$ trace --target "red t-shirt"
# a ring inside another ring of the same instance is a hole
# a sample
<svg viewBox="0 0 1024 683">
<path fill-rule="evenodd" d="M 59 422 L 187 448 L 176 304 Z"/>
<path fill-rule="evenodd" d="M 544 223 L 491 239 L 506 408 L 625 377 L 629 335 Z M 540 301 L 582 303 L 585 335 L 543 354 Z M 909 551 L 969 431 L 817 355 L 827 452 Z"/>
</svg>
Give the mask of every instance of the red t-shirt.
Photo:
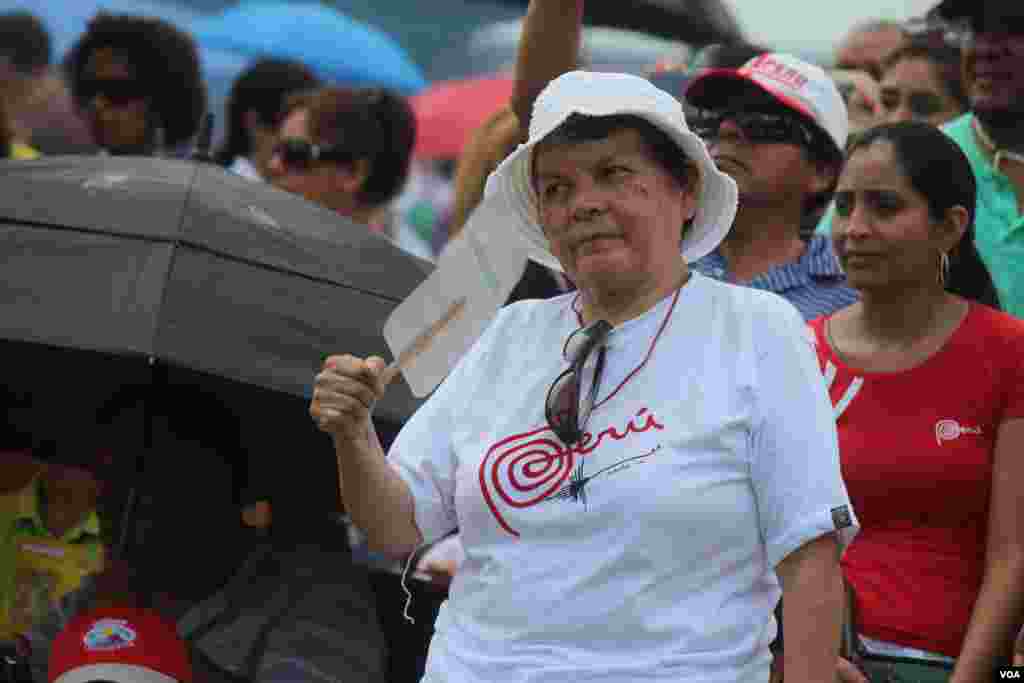
<svg viewBox="0 0 1024 683">
<path fill-rule="evenodd" d="M 846 365 L 831 349 L 824 332 L 825 317 L 811 321 L 820 362 L 836 410 L 842 472 L 861 529 L 844 556 L 841 566 L 856 595 L 860 633 L 870 638 L 957 657 L 982 583 L 996 432 L 1004 421 L 1024 417 L 1024 321 L 972 302 L 965 319 L 942 348 L 924 363 L 903 373 L 865 373 Z"/>
</svg>

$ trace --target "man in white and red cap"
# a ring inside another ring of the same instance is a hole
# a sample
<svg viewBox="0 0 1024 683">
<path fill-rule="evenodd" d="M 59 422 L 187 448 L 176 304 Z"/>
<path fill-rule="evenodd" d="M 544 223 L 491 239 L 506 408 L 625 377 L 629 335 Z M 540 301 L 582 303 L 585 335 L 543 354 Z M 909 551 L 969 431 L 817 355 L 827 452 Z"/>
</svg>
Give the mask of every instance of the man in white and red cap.
<svg viewBox="0 0 1024 683">
<path fill-rule="evenodd" d="M 48 680 L 52 683 L 89 683 L 100 681 L 107 683 L 189 683 L 193 680 L 191 664 L 186 644 L 178 635 L 174 624 L 151 610 L 127 607 L 113 607 L 93 610 L 82 614 L 70 621 L 54 642 L 50 654 Z"/>
<path fill-rule="evenodd" d="M 704 138 L 717 166 L 736 181 L 739 191 L 739 209 L 729 235 L 717 249 L 692 265 L 695 269 L 711 277 L 774 292 L 792 302 L 807 320 L 842 308 L 857 300 L 856 292 L 847 286 L 826 235 L 805 239 L 803 227 L 813 222 L 830 200 L 838 178 L 849 127 L 846 105 L 833 80 L 820 68 L 785 54 L 761 54 L 737 69 L 707 69 L 698 73 L 688 86 L 685 99 L 697 110 L 692 129 Z"/>
</svg>

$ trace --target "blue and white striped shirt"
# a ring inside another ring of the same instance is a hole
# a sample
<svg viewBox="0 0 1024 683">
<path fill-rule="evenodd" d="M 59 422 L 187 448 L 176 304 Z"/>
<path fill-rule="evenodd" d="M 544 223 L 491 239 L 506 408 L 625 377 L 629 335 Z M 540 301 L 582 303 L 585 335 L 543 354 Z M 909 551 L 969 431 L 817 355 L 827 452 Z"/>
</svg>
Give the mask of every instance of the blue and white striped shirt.
<svg viewBox="0 0 1024 683">
<path fill-rule="evenodd" d="M 859 297 L 856 291 L 848 286 L 832 249 L 831 239 L 824 235 L 815 235 L 809 242 L 800 259 L 794 262 L 774 267 L 744 285 L 773 292 L 791 302 L 806 320 L 830 314 L 855 302 Z M 701 274 L 723 281 L 734 282 L 728 271 L 728 264 L 721 251 L 718 249 L 689 265 Z"/>
</svg>

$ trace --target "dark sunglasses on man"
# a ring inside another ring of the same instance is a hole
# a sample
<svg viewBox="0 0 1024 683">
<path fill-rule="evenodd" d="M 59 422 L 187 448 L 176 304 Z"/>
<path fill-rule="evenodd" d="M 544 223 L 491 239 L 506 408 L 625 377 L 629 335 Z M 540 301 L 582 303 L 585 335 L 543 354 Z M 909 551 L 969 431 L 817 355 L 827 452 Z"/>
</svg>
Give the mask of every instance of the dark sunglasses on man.
<svg viewBox="0 0 1024 683">
<path fill-rule="evenodd" d="M 706 140 L 719 138 L 720 126 L 727 120 L 733 122 L 742 132 L 745 138 L 753 143 L 772 144 L 792 144 L 812 148 L 815 144 L 815 137 L 809 127 L 795 116 L 785 114 L 749 111 L 712 110 L 697 109 L 691 119 L 691 128 L 697 135 Z"/>
<path fill-rule="evenodd" d="M 308 170 L 314 162 L 324 161 L 344 163 L 352 161 L 353 157 L 350 151 L 341 145 L 319 145 L 303 139 L 293 138 L 280 140 L 273 148 L 273 154 L 287 168 L 295 170 Z"/>
<path fill-rule="evenodd" d="M 144 99 L 150 95 L 150 91 L 143 82 L 137 79 L 119 78 L 87 78 L 80 81 L 76 90 L 76 97 L 79 102 L 85 104 L 91 103 L 95 98 L 101 95 L 115 106 L 123 106 Z"/>
</svg>

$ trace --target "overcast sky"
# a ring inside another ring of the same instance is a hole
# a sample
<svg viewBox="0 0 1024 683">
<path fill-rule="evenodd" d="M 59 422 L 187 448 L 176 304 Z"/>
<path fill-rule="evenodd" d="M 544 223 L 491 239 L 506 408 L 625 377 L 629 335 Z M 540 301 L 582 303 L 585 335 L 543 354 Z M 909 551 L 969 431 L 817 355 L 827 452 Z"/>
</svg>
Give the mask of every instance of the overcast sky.
<svg viewBox="0 0 1024 683">
<path fill-rule="evenodd" d="M 733 11 L 748 38 L 780 50 L 830 55 L 834 45 L 849 27 L 866 19 L 879 18 L 903 20 L 922 15 L 937 4 L 938 0 L 723 0 Z"/>
</svg>

